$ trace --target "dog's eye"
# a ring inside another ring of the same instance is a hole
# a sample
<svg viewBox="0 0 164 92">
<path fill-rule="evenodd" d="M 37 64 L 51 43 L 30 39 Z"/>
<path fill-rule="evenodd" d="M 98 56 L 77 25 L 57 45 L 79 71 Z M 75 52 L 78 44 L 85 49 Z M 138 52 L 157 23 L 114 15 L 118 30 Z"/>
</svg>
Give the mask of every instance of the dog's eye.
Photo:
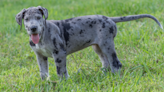
<svg viewBox="0 0 164 92">
<path fill-rule="evenodd" d="M 37 20 L 40 20 L 41 18 L 42 17 L 37 17 Z"/>
<path fill-rule="evenodd" d="M 25 21 L 28 21 L 30 19 L 26 18 Z"/>
</svg>

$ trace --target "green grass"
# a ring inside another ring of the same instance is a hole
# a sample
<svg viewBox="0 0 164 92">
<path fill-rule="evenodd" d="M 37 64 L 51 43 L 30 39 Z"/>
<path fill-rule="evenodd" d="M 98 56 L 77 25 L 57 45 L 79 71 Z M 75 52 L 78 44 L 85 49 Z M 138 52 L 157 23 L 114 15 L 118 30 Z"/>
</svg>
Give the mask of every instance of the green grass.
<svg viewBox="0 0 164 92">
<path fill-rule="evenodd" d="M 7 92 L 17 92 L 21 91 L 26 92 L 46 92 L 50 91 L 51 92 L 56 91 L 65 92 L 87 92 L 99 91 L 110 92 L 140 92 L 138 91 L 147 92 L 154 92 L 158 91 L 160 92 L 164 91 L 164 48 L 163 49 L 164 41 L 164 32 L 160 28 L 153 20 L 149 19 L 142 19 L 134 21 L 121 23 L 117 24 L 118 29 L 118 33 L 115 39 L 115 46 L 118 57 L 123 65 L 122 70 L 115 74 L 110 73 L 102 74 L 101 63 L 98 57 L 90 47 L 81 51 L 75 53 L 67 57 L 68 70 L 70 77 L 68 80 L 64 80 L 60 81 L 57 76 L 56 72 L 56 68 L 53 59 L 49 58 L 49 63 L 50 81 L 41 81 L 39 70 L 34 52 L 30 48 L 28 40 L 29 39 L 25 29 L 19 30 L 20 28 L 15 20 L 15 15 L 23 9 L 28 7 L 40 5 L 47 8 L 49 12 L 49 19 L 59 20 L 78 16 L 87 15 L 99 14 L 113 17 L 116 16 L 121 16 L 139 14 L 150 14 L 156 17 L 164 25 L 164 7 L 163 9 L 164 1 L 162 0 L 86 0 L 88 1 L 80 0 L 41 0 L 1 0 L 0 3 L 0 70 L 0 92 L 6 91 Z"/>
</svg>

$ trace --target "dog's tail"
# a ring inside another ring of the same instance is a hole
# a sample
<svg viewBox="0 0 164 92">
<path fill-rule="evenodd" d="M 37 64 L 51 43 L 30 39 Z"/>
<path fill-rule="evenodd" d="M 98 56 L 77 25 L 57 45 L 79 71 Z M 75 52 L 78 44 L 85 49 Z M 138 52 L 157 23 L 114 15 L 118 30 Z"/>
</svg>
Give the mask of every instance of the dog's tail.
<svg viewBox="0 0 164 92">
<path fill-rule="evenodd" d="M 147 14 L 142 14 L 140 15 L 133 15 L 121 17 L 110 17 L 115 23 L 120 22 L 124 22 L 138 19 L 148 17 L 146 18 L 150 18 L 153 19 L 163 30 L 163 27 L 160 23 L 154 16 Z"/>
</svg>

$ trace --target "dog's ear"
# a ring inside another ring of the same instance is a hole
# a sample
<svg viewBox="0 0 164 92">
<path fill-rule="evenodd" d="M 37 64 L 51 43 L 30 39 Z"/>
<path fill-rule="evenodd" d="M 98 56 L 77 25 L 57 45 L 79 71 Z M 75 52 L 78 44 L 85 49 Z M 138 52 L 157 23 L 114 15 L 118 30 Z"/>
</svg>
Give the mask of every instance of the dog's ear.
<svg viewBox="0 0 164 92">
<path fill-rule="evenodd" d="M 41 12 L 43 16 L 44 14 L 45 20 L 48 18 L 48 10 L 46 8 L 39 6 L 38 7 L 38 8 Z"/>
<path fill-rule="evenodd" d="M 17 22 L 20 26 L 20 31 L 22 27 L 22 20 L 24 17 L 24 15 L 26 11 L 26 9 L 24 9 L 18 13 L 15 18 Z"/>
</svg>

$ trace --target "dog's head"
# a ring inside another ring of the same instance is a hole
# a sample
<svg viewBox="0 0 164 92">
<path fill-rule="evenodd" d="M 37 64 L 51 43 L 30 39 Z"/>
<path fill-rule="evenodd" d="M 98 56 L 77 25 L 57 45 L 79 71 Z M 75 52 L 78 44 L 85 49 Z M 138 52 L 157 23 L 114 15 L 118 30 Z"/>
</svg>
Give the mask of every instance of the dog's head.
<svg viewBox="0 0 164 92">
<path fill-rule="evenodd" d="M 16 20 L 18 24 L 22 27 L 22 19 L 24 19 L 24 22 L 25 28 L 27 31 L 27 32 L 31 38 L 34 43 L 36 44 L 38 43 L 41 36 L 41 34 L 44 29 L 44 25 L 46 25 L 46 20 L 48 17 L 48 11 L 47 9 L 40 6 L 36 7 L 31 7 L 27 9 L 24 9 L 17 14 L 16 16 Z M 45 19 L 43 17 L 44 15 Z"/>
</svg>

